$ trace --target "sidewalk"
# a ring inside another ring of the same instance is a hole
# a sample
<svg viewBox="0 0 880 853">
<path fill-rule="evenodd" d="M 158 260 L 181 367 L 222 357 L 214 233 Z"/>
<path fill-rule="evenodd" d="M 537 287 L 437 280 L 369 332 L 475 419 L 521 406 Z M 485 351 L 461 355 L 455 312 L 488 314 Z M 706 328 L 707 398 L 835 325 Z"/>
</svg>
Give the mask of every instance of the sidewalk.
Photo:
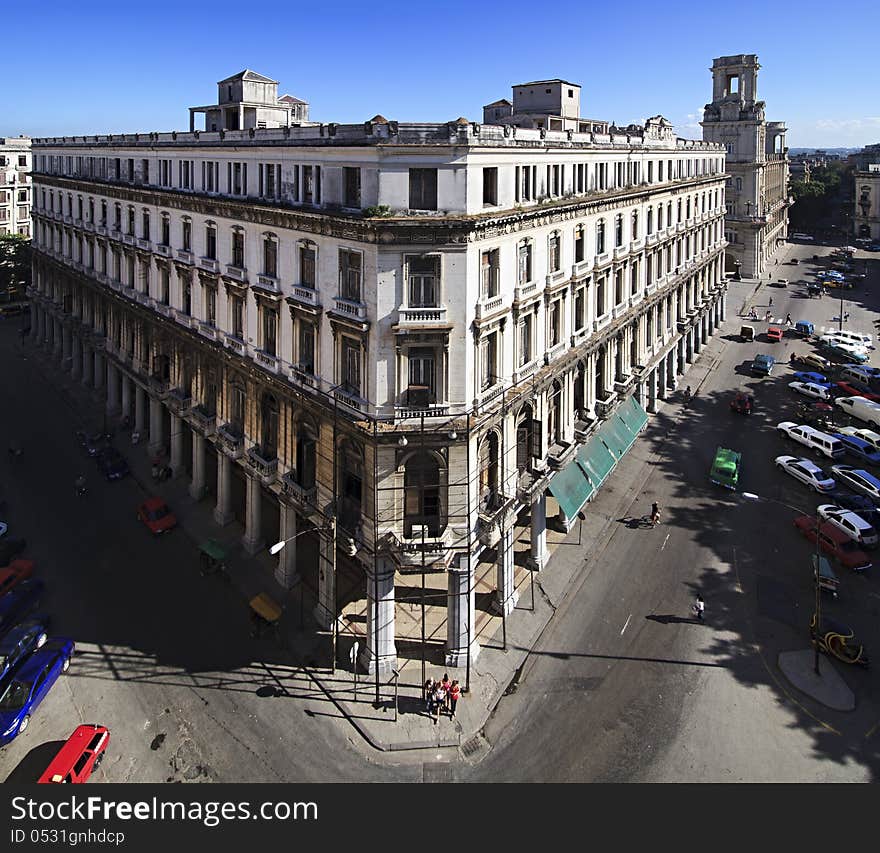
<svg viewBox="0 0 880 853">
<path fill-rule="evenodd" d="M 311 611 L 314 603 L 300 585 L 286 592 L 273 578 L 277 560 L 264 550 L 251 557 L 240 544 L 244 529 L 237 521 L 221 529 L 213 520 L 213 501 L 190 497 L 187 477 L 158 483 L 152 480 L 150 457 L 145 440 L 136 447 L 127 446 L 130 434 L 116 430 L 116 444 L 128 459 L 132 476 L 146 493 L 163 496 L 176 514 L 182 533 L 192 541 L 194 550 L 209 537 L 225 546 L 230 583 L 241 594 L 242 605 L 263 591 L 285 607 L 280 626 L 282 648 L 273 654 L 301 668 L 370 746 L 383 751 L 415 750 L 427 748 L 460 748 L 465 757 L 476 758 L 487 747 L 479 734 L 504 693 L 513 690 L 531 649 L 574 584 L 584 583 L 616 529 L 615 519 L 648 512 L 641 494 L 667 437 L 677 426 L 668 419 L 682 414 L 679 396 L 673 393 L 660 409 L 667 417 L 652 417 L 643 435 L 621 461 L 607 483 L 590 504 L 585 518 L 566 535 L 548 531 L 548 542 L 556 548 L 542 572 L 517 571 L 519 602 L 503 627 L 501 618 L 478 611 L 476 632 L 482 649 L 470 669 L 470 691 L 459 701 L 455 718 L 428 716 L 423 700 L 421 660 L 401 655 L 395 708 L 395 685 L 384 675 L 377 686 L 375 676 L 359 674 L 355 699 L 354 676 L 346 658 L 356 635 L 344 621 L 363 629 L 358 616 L 344 609 L 339 619 L 338 660 L 347 662 L 334 673 L 317 662 L 329 660 L 330 635 L 317 629 Z M 102 423 L 99 394 L 59 372 L 50 354 L 27 345 L 27 354 L 42 364 L 70 408 L 86 427 Z M 697 395 L 722 346 L 721 328 L 703 349 L 685 378 Z M 494 577 L 490 564 L 481 564 L 477 579 L 490 591 Z M 441 663 L 429 662 L 426 675 L 439 679 L 445 670 Z M 447 671 L 464 685 L 466 675 L 464 667 Z M 204 581 L 223 584 L 222 578 L 211 576 Z M 725 325 L 739 322 L 733 315 Z M 193 571 L 199 565 L 194 552 Z"/>
</svg>

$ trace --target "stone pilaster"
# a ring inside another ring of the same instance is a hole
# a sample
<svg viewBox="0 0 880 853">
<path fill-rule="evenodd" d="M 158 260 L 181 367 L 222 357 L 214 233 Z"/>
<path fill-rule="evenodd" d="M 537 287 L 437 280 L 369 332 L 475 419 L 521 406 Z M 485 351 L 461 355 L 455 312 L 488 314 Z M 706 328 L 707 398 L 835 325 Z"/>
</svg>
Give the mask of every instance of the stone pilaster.
<svg viewBox="0 0 880 853">
<path fill-rule="evenodd" d="M 165 446 L 164 425 L 162 414 L 162 402 L 155 398 L 149 397 L 150 422 L 149 429 L 149 453 L 154 456 L 159 454 L 164 451 Z"/>
<path fill-rule="evenodd" d="M 466 554 L 460 554 L 457 565 L 451 566 L 447 573 L 448 584 L 447 603 L 447 637 L 445 662 L 448 667 L 460 667 L 467 665 L 469 648 L 471 664 L 478 658 L 480 647 L 476 637 L 475 606 L 475 581 L 473 568 L 476 558 Z"/>
<path fill-rule="evenodd" d="M 242 539 L 242 543 L 246 551 L 252 555 L 260 551 L 264 546 L 261 529 L 261 487 L 259 479 L 254 475 L 248 474 L 246 478 L 246 492 L 245 533 Z"/>
<path fill-rule="evenodd" d="M 214 518 L 216 523 L 221 526 L 225 526 L 233 520 L 234 515 L 232 509 L 232 467 L 233 463 L 229 456 L 221 450 L 218 450 L 217 459 L 217 500 L 214 511 Z M 194 442 L 196 436 L 194 432 Z"/>
<path fill-rule="evenodd" d="M 192 478 L 189 490 L 190 496 L 195 500 L 201 500 L 205 493 L 206 489 L 205 474 L 206 476 L 206 458 L 205 437 L 196 431 L 193 431 L 192 442 Z"/>
<path fill-rule="evenodd" d="M 512 612 L 518 600 L 518 594 L 515 588 L 514 543 L 514 530 L 512 524 L 504 526 L 498 546 L 496 592 L 496 596 L 492 606 L 498 613 L 506 615 Z"/>
<path fill-rule="evenodd" d="M 531 549 L 529 561 L 531 569 L 538 571 L 544 568 L 547 558 L 546 525 L 546 494 L 542 493 L 531 506 L 530 534 L 530 541 Z"/>
<path fill-rule="evenodd" d="M 280 541 L 287 541 L 285 546 L 278 554 L 278 564 L 275 571 L 275 577 L 278 583 L 286 589 L 290 589 L 296 582 L 298 578 L 297 568 L 298 524 L 298 518 L 295 508 L 282 500 L 280 504 Z"/>
<path fill-rule="evenodd" d="M 360 661 L 370 674 L 375 673 L 377 668 L 380 674 L 390 675 L 397 666 L 397 660 L 395 640 L 395 590 L 394 586 L 395 572 L 393 561 L 386 557 L 380 557 L 375 564 L 365 567 L 367 608 L 366 641 L 360 656 Z"/>
<path fill-rule="evenodd" d="M 172 475 L 175 479 L 181 476 L 185 470 L 183 454 L 184 446 L 183 440 L 184 436 L 183 430 L 186 428 L 182 419 L 178 416 L 172 413 L 170 416 L 170 466 L 172 471 Z"/>
</svg>

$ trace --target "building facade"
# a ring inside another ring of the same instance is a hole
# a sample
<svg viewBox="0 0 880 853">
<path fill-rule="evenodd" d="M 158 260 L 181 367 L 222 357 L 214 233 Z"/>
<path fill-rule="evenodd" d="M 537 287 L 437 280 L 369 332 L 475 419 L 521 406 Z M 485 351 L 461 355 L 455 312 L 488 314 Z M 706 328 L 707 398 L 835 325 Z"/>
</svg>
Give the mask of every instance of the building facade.
<svg viewBox="0 0 880 853">
<path fill-rule="evenodd" d="M 748 277 L 761 277 L 778 245 L 786 238 L 788 229 L 788 209 L 791 204 L 788 192 L 789 165 L 784 123 L 765 121 L 765 102 L 757 100 L 757 77 L 760 66 L 755 55 L 735 55 L 713 59 L 713 101 L 704 108 L 703 139 L 725 147 L 728 177 L 725 224 L 727 235 L 726 270 Z"/>
<path fill-rule="evenodd" d="M 880 242 L 880 163 L 876 164 L 868 164 L 866 170 L 854 172 L 854 195 L 853 236 L 857 239 L 871 239 L 875 242 Z"/>
<path fill-rule="evenodd" d="M 12 234 L 31 236 L 31 207 L 32 199 L 31 172 L 32 162 L 30 137 L 18 137 L 16 138 L 0 138 L 0 235 Z"/>
<path fill-rule="evenodd" d="M 218 526 L 239 520 L 250 552 L 283 538 L 276 577 L 288 587 L 299 577 L 317 591 L 316 619 L 331 630 L 338 618 L 337 571 L 342 563 L 360 577 L 367 607 L 363 664 L 388 673 L 395 665 L 395 579 L 424 570 L 447 576 L 445 660 L 453 668 L 476 658 L 474 569 L 489 553 L 497 566 L 494 608 L 507 615 L 515 606 L 513 528 L 518 516 L 529 515 L 532 567 L 545 566 L 547 523 L 568 529 L 623 452 L 612 437 L 666 398 L 724 316 L 725 149 L 717 143 L 679 139 L 660 117 L 624 135 L 470 123 L 405 124 L 378 118 L 365 124 L 36 139 L 33 338 L 54 351 L 63 370 L 104 391 L 108 413 L 129 415 L 155 454 L 167 449 L 174 474 L 189 479 L 192 496 L 212 501 Z M 317 560 L 299 559 L 306 530 L 315 540 Z"/>
</svg>

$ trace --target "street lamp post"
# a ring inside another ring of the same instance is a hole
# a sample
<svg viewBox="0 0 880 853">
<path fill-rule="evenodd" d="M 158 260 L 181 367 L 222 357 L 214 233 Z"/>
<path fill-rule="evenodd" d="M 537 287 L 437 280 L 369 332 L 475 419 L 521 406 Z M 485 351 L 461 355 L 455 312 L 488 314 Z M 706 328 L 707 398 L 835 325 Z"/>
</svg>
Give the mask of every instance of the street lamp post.
<svg viewBox="0 0 880 853">
<path fill-rule="evenodd" d="M 814 671 L 817 676 L 821 676 L 819 660 L 820 656 L 819 651 L 818 637 L 820 628 L 820 608 L 821 604 L 820 593 L 821 589 L 820 582 L 819 562 L 821 554 L 819 532 L 820 534 L 821 519 L 817 508 L 815 513 L 816 563 L 814 569 L 815 582 L 814 586 L 815 598 L 815 611 L 816 641 L 814 645 Z M 805 515 L 812 515 L 801 508 L 776 499 L 763 497 L 753 493 L 741 492 L 740 495 L 744 498 L 751 501 L 770 502 L 778 504 Z"/>
</svg>

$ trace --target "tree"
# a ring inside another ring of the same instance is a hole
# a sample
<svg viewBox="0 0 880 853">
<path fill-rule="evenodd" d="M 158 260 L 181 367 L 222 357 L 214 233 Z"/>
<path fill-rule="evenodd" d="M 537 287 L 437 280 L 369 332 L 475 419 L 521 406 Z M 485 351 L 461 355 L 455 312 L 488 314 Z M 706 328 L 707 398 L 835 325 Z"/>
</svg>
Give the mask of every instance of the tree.
<svg viewBox="0 0 880 853">
<path fill-rule="evenodd" d="M 0 239 L 0 302 L 17 301 L 25 298 L 25 291 L 31 280 L 31 244 L 29 238 L 19 235 L 2 235 Z"/>
</svg>

